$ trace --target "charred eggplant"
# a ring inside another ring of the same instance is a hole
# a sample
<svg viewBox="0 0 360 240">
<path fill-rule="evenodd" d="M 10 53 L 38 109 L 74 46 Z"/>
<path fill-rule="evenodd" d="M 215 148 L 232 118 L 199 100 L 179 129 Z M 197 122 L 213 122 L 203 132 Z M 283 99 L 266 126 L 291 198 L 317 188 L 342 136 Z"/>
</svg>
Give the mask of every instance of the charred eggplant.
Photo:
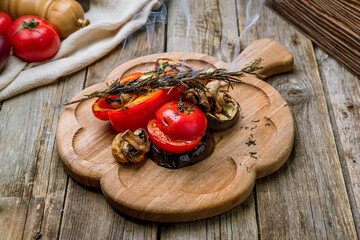
<svg viewBox="0 0 360 240">
<path fill-rule="evenodd" d="M 206 112 L 206 116 L 208 121 L 208 127 L 211 129 L 218 131 L 222 131 L 234 126 L 239 118 L 240 114 L 240 107 L 238 103 L 234 99 L 229 96 L 230 99 L 223 105 L 222 106 L 221 112 L 217 112 L 212 113 L 210 112 Z"/>
<path fill-rule="evenodd" d="M 178 154 L 170 153 L 161 149 L 153 143 L 151 144 L 151 148 L 150 152 L 151 158 L 157 165 L 171 169 L 177 169 L 186 166 L 194 164 L 202 160 L 211 155 L 215 147 L 215 142 L 211 132 L 207 130 L 199 145 L 194 150 L 187 152 Z"/>
</svg>

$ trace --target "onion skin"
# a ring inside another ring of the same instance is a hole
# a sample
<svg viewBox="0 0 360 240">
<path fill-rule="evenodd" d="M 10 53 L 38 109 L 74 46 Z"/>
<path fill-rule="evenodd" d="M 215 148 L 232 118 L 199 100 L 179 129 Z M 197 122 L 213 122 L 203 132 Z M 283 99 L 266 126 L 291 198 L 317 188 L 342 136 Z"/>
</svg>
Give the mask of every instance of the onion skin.
<svg viewBox="0 0 360 240">
<path fill-rule="evenodd" d="M 2 71 L 8 60 L 10 52 L 11 46 L 9 42 L 5 36 L 0 35 L 0 72 Z"/>
</svg>

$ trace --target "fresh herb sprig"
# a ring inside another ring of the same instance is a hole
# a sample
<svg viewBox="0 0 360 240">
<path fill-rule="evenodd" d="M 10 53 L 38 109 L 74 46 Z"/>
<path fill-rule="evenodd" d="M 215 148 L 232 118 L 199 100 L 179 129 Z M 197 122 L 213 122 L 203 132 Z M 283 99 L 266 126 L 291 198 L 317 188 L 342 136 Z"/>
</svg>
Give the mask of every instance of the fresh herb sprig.
<svg viewBox="0 0 360 240">
<path fill-rule="evenodd" d="M 164 72 L 164 70 L 168 65 L 166 63 L 154 71 L 144 73 L 142 76 L 134 80 L 122 83 L 117 79 L 104 90 L 96 91 L 88 95 L 84 98 L 69 102 L 65 102 L 64 105 L 67 105 L 97 97 L 102 98 L 107 98 L 111 95 L 132 94 L 145 94 L 157 89 L 181 89 L 181 91 L 185 92 L 190 89 L 194 89 L 197 91 L 201 91 L 205 92 L 208 91 L 205 85 L 209 80 L 217 80 L 228 84 L 228 88 L 232 87 L 232 83 L 241 83 L 240 77 L 241 78 L 248 74 L 255 74 L 254 72 L 262 68 L 260 65 L 262 61 L 262 58 L 257 59 L 249 65 L 239 71 L 229 71 L 225 69 L 220 69 L 210 70 L 206 72 L 199 70 L 198 71 L 191 69 L 185 71 L 171 72 L 173 73 Z"/>
<path fill-rule="evenodd" d="M 188 115 L 191 113 L 189 112 L 195 112 L 194 108 L 193 110 L 193 105 L 195 104 L 191 104 L 187 105 L 184 101 L 183 103 L 182 98 L 180 98 L 178 102 L 178 107 L 180 112 L 185 113 Z"/>
</svg>

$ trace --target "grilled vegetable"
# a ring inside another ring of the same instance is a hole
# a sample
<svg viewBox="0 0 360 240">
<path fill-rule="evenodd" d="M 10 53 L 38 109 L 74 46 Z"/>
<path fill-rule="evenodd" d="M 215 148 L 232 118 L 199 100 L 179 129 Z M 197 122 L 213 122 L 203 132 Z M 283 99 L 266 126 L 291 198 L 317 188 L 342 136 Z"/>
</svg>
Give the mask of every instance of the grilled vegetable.
<svg viewBox="0 0 360 240">
<path fill-rule="evenodd" d="M 133 162 L 134 163 L 138 163 L 145 159 L 147 152 L 149 152 L 151 143 L 148 135 L 145 130 L 140 128 L 134 132 L 127 130 L 123 133 L 119 133 L 114 139 L 112 145 L 112 153 L 114 157 L 118 162 L 123 163 Z"/>
<path fill-rule="evenodd" d="M 59 32 L 62 38 L 66 38 L 72 33 L 83 27 L 87 26 L 90 22 L 86 19 L 84 19 L 84 11 L 79 3 L 74 0 L 7 0 L 0 0 L 0 11 L 3 11 L 7 13 L 14 19 L 27 15 L 33 15 L 38 16 L 45 19 L 55 25 Z"/>
<path fill-rule="evenodd" d="M 196 148 L 191 151 L 177 154 L 171 153 L 161 149 L 153 143 L 151 145 L 150 155 L 152 160 L 158 165 L 164 167 L 172 169 L 176 169 L 197 163 L 211 155 L 215 147 L 215 142 L 211 133 L 208 129 L 204 136 L 199 144 Z"/>
<path fill-rule="evenodd" d="M 207 126 L 207 119 L 203 112 L 197 107 L 189 103 L 180 101 L 173 101 L 165 104 L 155 112 L 155 118 L 150 120 L 147 127 L 151 140 L 160 148 L 168 152 L 175 153 L 182 153 L 190 151 L 197 147 L 205 133 Z"/>
<path fill-rule="evenodd" d="M 156 110 L 166 103 L 180 98 L 180 92 L 176 90 L 162 89 L 157 90 L 152 90 L 145 94 L 137 94 L 129 95 L 131 94 L 112 95 L 107 98 L 98 98 L 93 105 L 92 109 L 94 116 L 101 120 L 110 120 L 112 125 L 117 131 L 122 132 L 128 129 L 134 131 L 139 128 L 146 128 L 148 122 L 154 115 Z M 120 80 L 120 83 L 124 83 L 143 78 L 143 73 L 134 73 Z"/>
<path fill-rule="evenodd" d="M 185 92 L 188 99 L 194 104 L 199 106 L 205 113 L 208 121 L 208 125 L 210 129 L 217 130 L 225 130 L 233 126 L 237 121 L 240 115 L 240 107 L 236 100 L 234 99 L 224 91 L 220 90 L 221 86 L 220 81 L 215 80 L 207 83 L 206 87 L 208 91 L 204 93 L 205 92 L 198 91 L 191 89 Z"/>
<path fill-rule="evenodd" d="M 229 99 L 228 102 L 221 106 L 221 112 L 215 113 L 207 112 L 206 115 L 208 122 L 208 124 L 209 128 L 214 130 L 221 131 L 225 130 L 235 125 L 239 118 L 240 114 L 240 107 L 238 103 L 232 98 L 229 95 Z"/>
</svg>

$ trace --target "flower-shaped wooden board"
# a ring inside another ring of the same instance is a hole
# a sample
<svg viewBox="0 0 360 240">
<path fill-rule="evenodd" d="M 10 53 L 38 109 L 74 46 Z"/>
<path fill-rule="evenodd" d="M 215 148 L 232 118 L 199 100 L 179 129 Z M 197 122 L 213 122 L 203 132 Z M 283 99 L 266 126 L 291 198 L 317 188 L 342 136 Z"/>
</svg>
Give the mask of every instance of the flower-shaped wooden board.
<svg viewBox="0 0 360 240">
<path fill-rule="evenodd" d="M 57 145 L 59 153 L 67 171 L 75 180 L 88 186 L 101 188 L 105 197 L 113 207 L 130 216 L 146 220 L 162 222 L 180 222 L 202 219 L 220 214 L 238 205 L 248 197 L 252 190 L 256 179 L 267 175 L 279 169 L 288 158 L 292 148 L 294 135 L 294 122 L 289 108 L 286 102 L 274 88 L 254 75 L 246 75 L 240 84 L 234 84 L 230 93 L 241 105 L 241 117 L 235 126 L 225 131 L 214 133 L 216 144 L 213 154 L 204 160 L 194 165 L 175 170 L 164 168 L 157 165 L 149 158 L 138 164 L 118 164 L 111 155 L 111 143 L 117 133 L 108 122 L 96 119 L 92 114 L 91 107 L 95 99 L 88 100 L 64 107 L 57 128 Z M 293 57 L 287 49 L 270 39 L 261 39 L 252 43 L 237 59 L 236 69 L 241 69 L 258 58 L 262 58 L 262 69 L 257 72 L 265 77 L 275 74 L 290 71 L 293 65 Z M 153 70 L 156 59 L 163 58 L 182 59 L 185 53 L 161 53 L 138 58 L 130 61 L 116 68 L 108 77 L 105 82 L 85 89 L 71 100 L 78 99 L 94 91 L 106 88 L 106 83 L 134 72 Z M 229 68 L 230 64 L 210 56 L 196 53 L 186 53 L 187 63 L 198 69 L 219 68 Z"/>
</svg>

